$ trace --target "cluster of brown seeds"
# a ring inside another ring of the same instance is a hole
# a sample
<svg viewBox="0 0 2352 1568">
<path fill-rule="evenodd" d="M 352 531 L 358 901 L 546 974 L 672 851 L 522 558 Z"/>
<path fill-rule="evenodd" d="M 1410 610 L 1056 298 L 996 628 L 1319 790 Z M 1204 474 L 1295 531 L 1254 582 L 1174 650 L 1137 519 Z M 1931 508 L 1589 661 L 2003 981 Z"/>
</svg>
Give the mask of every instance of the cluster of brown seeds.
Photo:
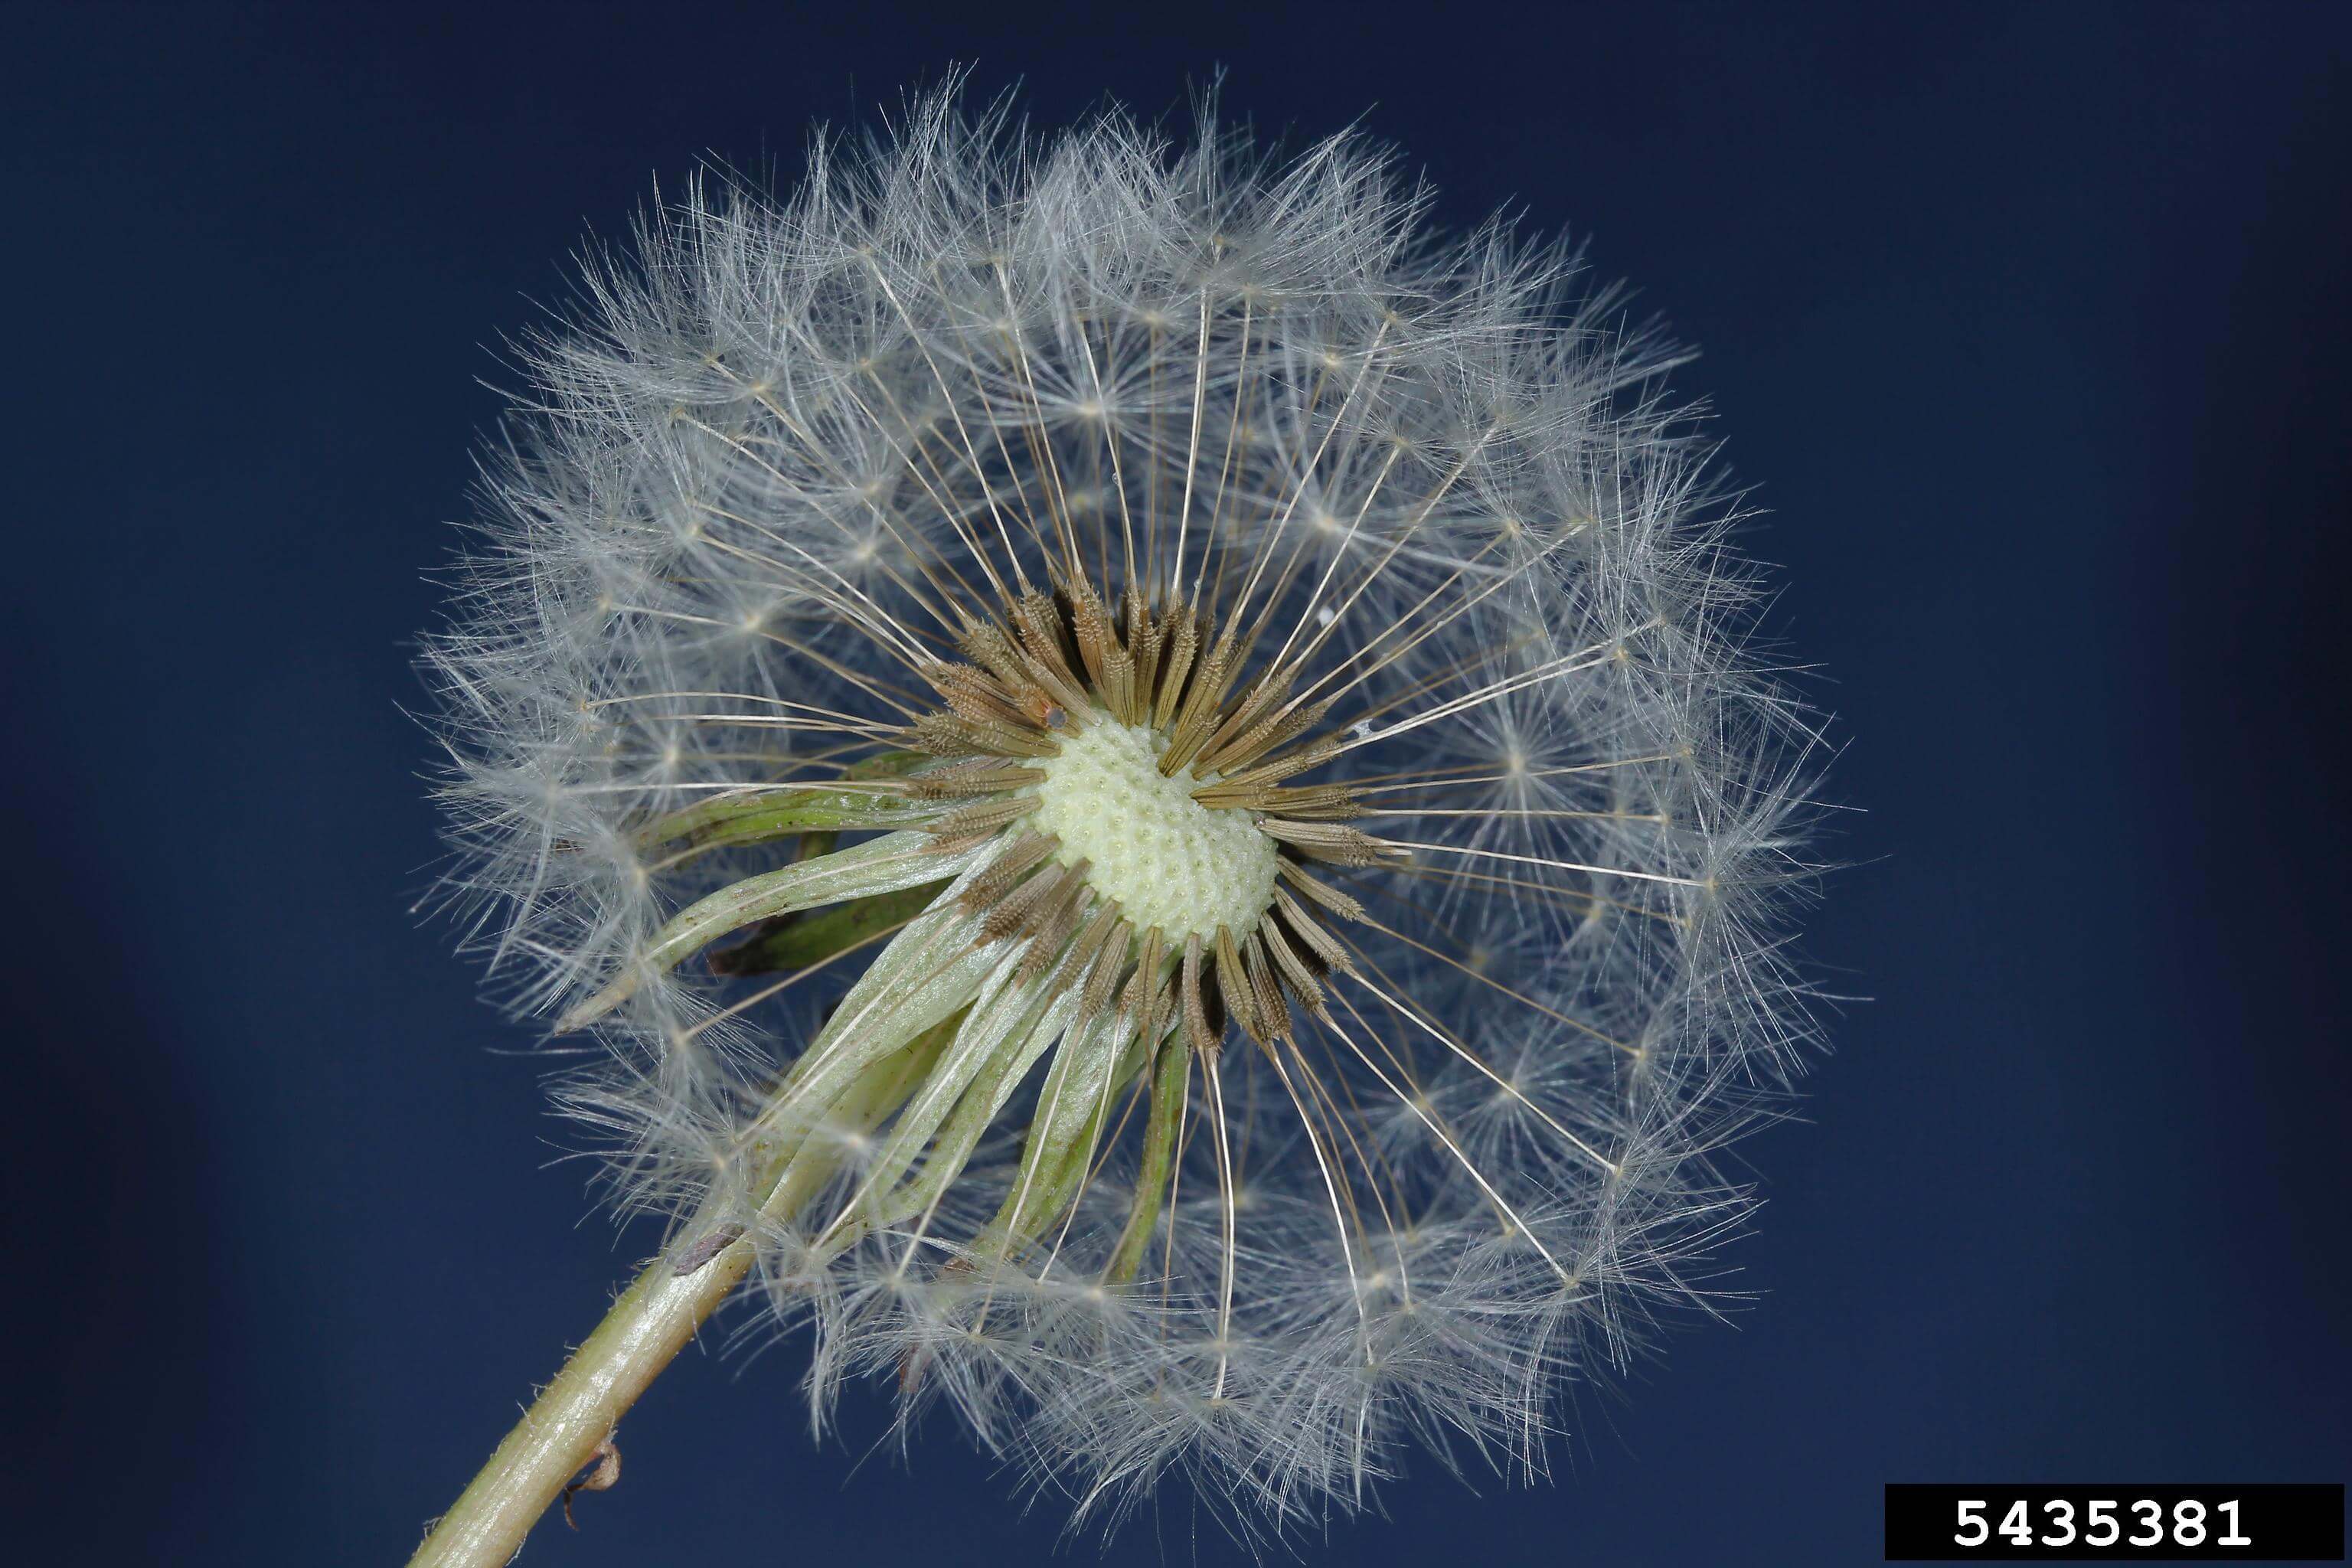
<svg viewBox="0 0 2352 1568">
<path fill-rule="evenodd" d="M 1087 861 L 1057 864 L 1053 837 L 1027 828 L 958 897 L 981 921 L 981 941 L 1025 940 L 1024 978 L 1043 976 L 1067 950 L 1062 973 L 1079 993 L 1081 1025 L 1115 1003 L 1138 1022 L 1138 1038 L 1152 1042 L 1173 1016 L 1193 1052 L 1216 1050 L 1228 1018 L 1262 1047 L 1290 1037 L 1293 1004 L 1325 1017 L 1324 976 L 1352 972 L 1348 948 L 1324 923 L 1363 920 L 1362 905 L 1307 870 L 1311 860 L 1356 868 L 1405 853 L 1345 823 L 1363 811 L 1349 786 L 1285 783 L 1333 759 L 1341 742 L 1329 735 L 1300 743 L 1325 716 L 1330 701 L 1290 702 L 1298 665 L 1280 662 L 1246 684 L 1238 679 L 1252 653 L 1249 638 L 1217 630 L 1209 613 L 1179 604 L 1152 610 L 1129 595 L 1115 615 L 1088 584 L 1073 591 L 1024 594 L 999 623 L 974 624 L 958 641 L 967 662 L 933 661 L 921 671 L 945 706 L 910 725 L 902 740 L 911 749 L 954 760 L 911 781 L 919 798 L 967 800 L 929 826 L 940 851 L 965 850 L 1012 829 L 1039 804 L 1030 790 L 1046 776 L 1031 763 L 1057 753 L 1064 737 L 1097 718 L 1155 729 L 1168 739 L 1158 767 L 1169 778 L 1186 769 L 1198 781 L 1190 797 L 1205 809 L 1242 811 L 1278 847 L 1280 884 L 1253 929 L 1172 936 L 1152 924 L 1139 931 L 1117 902 L 1090 886 Z"/>
</svg>

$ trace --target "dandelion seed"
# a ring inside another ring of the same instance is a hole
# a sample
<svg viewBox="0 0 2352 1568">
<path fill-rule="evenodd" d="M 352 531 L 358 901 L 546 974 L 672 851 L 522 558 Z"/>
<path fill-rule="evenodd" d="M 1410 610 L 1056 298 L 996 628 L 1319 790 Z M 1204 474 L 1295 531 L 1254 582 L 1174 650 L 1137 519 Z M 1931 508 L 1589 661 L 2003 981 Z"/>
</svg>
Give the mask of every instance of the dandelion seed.
<svg viewBox="0 0 2352 1568">
<path fill-rule="evenodd" d="M 1107 1521 L 1177 1473 L 1247 1535 L 1360 1507 L 1412 1442 L 1539 1474 L 1554 1390 L 1624 1347 L 1663 1305 L 1700 1298 L 1693 1264 L 1742 1205 L 1706 1160 L 1787 1068 L 1807 1028 L 1780 931 L 1811 736 L 1734 647 L 1751 576 L 1720 542 L 1730 518 L 1657 378 L 1677 353 L 1578 282 L 1575 259 L 1490 227 L 1434 246 L 1384 155 L 1347 136 L 1277 165 L 1214 127 L 1172 150 L 1117 116 L 1040 143 L 939 97 L 918 105 L 889 143 L 848 158 L 824 143 L 791 201 L 702 181 L 594 274 L 572 325 L 541 339 L 457 622 L 432 653 L 452 732 L 462 904 L 521 1006 L 601 1038 L 606 1055 L 559 1086 L 564 1107 L 609 1140 L 615 1200 L 689 1228 L 645 1299 L 690 1329 L 749 1268 L 779 1325 L 810 1329 L 816 1421 L 845 1378 L 871 1373 L 916 1413 L 950 1405 L 982 1442 Z"/>
</svg>

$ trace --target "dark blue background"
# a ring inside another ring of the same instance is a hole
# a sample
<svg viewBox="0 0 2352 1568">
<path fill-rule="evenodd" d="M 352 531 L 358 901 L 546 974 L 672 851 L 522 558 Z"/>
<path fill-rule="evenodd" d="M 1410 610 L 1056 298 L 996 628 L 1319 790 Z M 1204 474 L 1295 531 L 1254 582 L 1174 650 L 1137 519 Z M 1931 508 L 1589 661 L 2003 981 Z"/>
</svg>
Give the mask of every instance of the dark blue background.
<svg viewBox="0 0 2352 1568">
<path fill-rule="evenodd" d="M 9 1355 L 11 1536 L 72 1542 L 32 1562 L 394 1563 L 456 1490 L 644 1243 L 593 1216 L 520 1033 L 475 999 L 476 974 L 408 910 L 436 850 L 409 661 L 488 420 L 493 343 L 564 290 L 563 254 L 713 152 L 793 169 L 811 118 L 856 119 L 958 59 L 1058 123 L 1110 92 L 1155 114 L 1222 64 L 1233 110 L 1313 134 L 1361 116 L 1437 182 L 1456 225 L 1509 199 L 1576 231 L 1707 354 L 1679 384 L 1716 401 L 1732 466 L 1769 509 L 1749 548 L 1787 568 L 1771 617 L 1849 742 L 1832 793 L 1857 806 L 1807 951 L 1853 994 L 1804 1111 L 1748 1148 L 1771 1202 L 1738 1258 L 1761 1300 L 1732 1327 L 1685 1331 L 1623 1392 L 1580 1395 L 1554 1488 L 1528 1492 L 1421 1476 L 1304 1549 L 1311 1562 L 1677 1564 L 1874 1562 L 1885 1479 L 2345 1479 L 2347 1465 L 2346 783 L 2318 754 L 2340 737 L 2347 426 L 2347 11 L 2335 6 L 1578 7 L 1517 17 L 1491 8 L 1079 7 L 851 18 L 855 5 L 688 13 L 652 4 L 479 16 L 23 7 L 0 19 L 6 674 L 10 1299 L 32 1318 Z M 854 1399 L 842 1439 L 811 1446 L 789 1345 L 752 1361 L 690 1353 L 626 1424 L 625 1483 L 535 1539 L 528 1563 L 1025 1563 L 1055 1550 L 1058 1516 L 1022 1517 L 953 1433 L 860 1463 L 880 1407 Z M 1190 1562 L 1195 1525 L 1174 1494 L 1118 1556 Z"/>
</svg>

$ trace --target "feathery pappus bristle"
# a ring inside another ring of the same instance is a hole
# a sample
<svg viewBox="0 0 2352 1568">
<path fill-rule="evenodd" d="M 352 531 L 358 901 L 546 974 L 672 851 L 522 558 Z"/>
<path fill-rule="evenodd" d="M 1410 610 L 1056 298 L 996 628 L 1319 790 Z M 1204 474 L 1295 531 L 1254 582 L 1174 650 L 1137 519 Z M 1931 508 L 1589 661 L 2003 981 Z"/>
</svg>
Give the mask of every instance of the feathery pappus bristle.
<svg viewBox="0 0 2352 1568">
<path fill-rule="evenodd" d="M 908 1420 L 940 1404 L 1085 1519 L 1116 1520 L 1164 1478 L 1183 1475 L 1246 1536 L 1360 1506 L 1410 1452 L 1539 1475 L 1562 1385 L 1629 1356 L 1662 1311 L 1712 1301 L 1706 1261 L 1747 1205 L 1710 1156 L 1773 1102 L 1811 1032 L 1787 952 L 1816 733 L 1745 646 L 1755 575 L 1724 543 L 1738 511 L 1661 376 L 1679 357 L 1559 249 L 1522 242 L 1501 222 L 1444 241 L 1386 154 L 1349 134 L 1278 162 L 1203 113 L 1197 142 L 1176 147 L 1115 113 L 1042 140 L 946 92 L 917 101 L 890 135 L 853 150 L 822 139 L 789 198 L 712 176 L 646 219 L 628 249 L 594 259 L 568 321 L 531 340 L 452 626 L 432 643 L 460 860 L 450 891 L 516 1006 L 605 1047 L 556 1086 L 560 1103 L 605 1142 L 616 1202 L 674 1217 L 680 1269 L 749 1235 L 772 1321 L 810 1331 L 814 1418 L 855 1373 L 895 1386 Z"/>
</svg>

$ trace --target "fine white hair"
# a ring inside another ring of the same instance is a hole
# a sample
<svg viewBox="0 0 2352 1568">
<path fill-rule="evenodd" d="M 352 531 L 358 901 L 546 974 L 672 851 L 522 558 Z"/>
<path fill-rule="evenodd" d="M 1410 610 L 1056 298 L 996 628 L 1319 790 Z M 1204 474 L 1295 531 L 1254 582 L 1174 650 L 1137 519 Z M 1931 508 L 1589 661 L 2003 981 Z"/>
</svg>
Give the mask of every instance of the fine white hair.
<svg viewBox="0 0 2352 1568">
<path fill-rule="evenodd" d="M 487 463 L 480 543 L 462 567 L 452 625 L 430 644 L 459 858 L 451 893 L 515 1008 L 592 1025 L 601 1046 L 556 1081 L 559 1105 L 594 1132 L 618 1206 L 695 1225 L 730 1212 L 758 1237 L 764 1321 L 809 1330 L 814 1420 L 852 1373 L 896 1385 L 908 1419 L 939 1404 L 1081 1517 L 1110 1521 L 1177 1473 L 1246 1535 L 1359 1507 L 1416 1447 L 1446 1464 L 1539 1475 L 1562 1384 L 1630 1356 L 1664 1312 L 1713 1302 L 1708 1258 L 1749 1204 L 1709 1156 L 1776 1102 L 1811 1032 L 1785 946 L 1815 736 L 1803 711 L 1747 650 L 1757 575 L 1724 542 L 1740 510 L 1662 374 L 1682 357 L 1560 247 L 1526 242 L 1500 219 L 1450 239 L 1426 226 L 1430 195 L 1355 133 L 1277 159 L 1204 112 L 1181 146 L 1113 111 L 1046 139 L 945 91 L 863 145 L 822 139 L 787 199 L 724 175 L 698 179 L 586 266 L 577 306 L 518 353 L 524 383 Z M 646 825 L 812 780 L 903 742 L 970 608 L 1075 574 L 1144 605 L 1212 600 L 1263 668 L 1296 658 L 1330 743 L 1298 785 L 1342 785 L 1353 823 L 1281 824 L 1288 900 L 1328 883 L 1330 951 L 1234 961 L 1293 992 L 1208 1020 L 1220 1038 L 1255 1015 L 1269 1040 L 1201 1056 L 1165 1194 L 1144 1172 L 1146 1038 L 1076 1055 L 1085 1007 L 969 917 L 1014 850 L 959 817 L 938 858 L 903 869 L 927 819 L 841 851 L 833 893 L 872 899 L 950 884 L 887 940 L 772 980 L 681 964 L 680 912 L 794 862 L 792 842 L 704 838 L 688 854 Z M 903 1040 L 950 1027 L 1003 1079 L 976 1121 L 892 1142 L 922 1102 L 862 1121 L 831 1100 L 779 1132 L 778 1082 L 887 1003 Z M 992 1222 L 1028 1180 L 1024 1135 L 1073 1083 L 1099 1099 L 1074 1191 L 1036 1235 Z M 753 1190 L 751 1130 L 826 1150 L 825 1179 L 789 1215 Z M 1160 1210 L 1140 1269 L 1109 1267 L 1140 1184 Z M 937 1173 L 919 1206 L 840 1222 L 875 1190 Z"/>
</svg>

